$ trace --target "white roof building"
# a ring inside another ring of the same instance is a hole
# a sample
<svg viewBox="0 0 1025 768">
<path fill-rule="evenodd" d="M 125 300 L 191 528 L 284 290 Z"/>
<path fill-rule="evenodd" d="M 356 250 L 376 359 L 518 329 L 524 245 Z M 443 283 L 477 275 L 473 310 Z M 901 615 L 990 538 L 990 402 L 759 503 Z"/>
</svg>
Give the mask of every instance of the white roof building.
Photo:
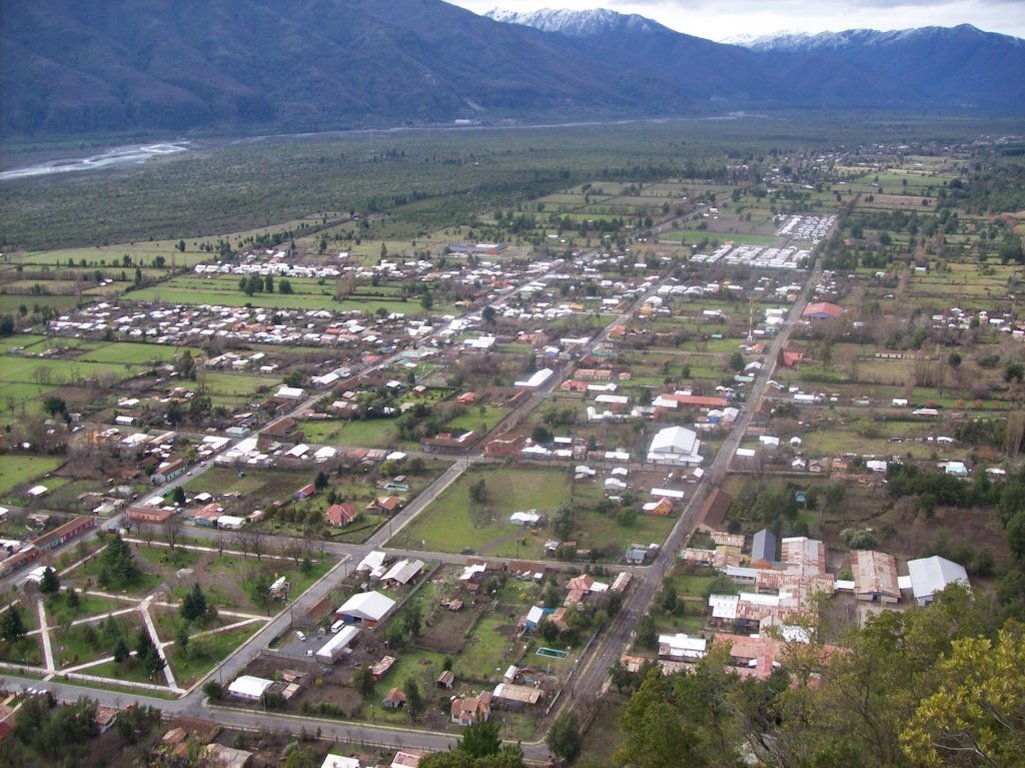
<svg viewBox="0 0 1025 768">
<path fill-rule="evenodd" d="M 417 559 L 404 559 L 395 563 L 385 574 L 382 579 L 386 581 L 395 581 L 401 584 L 405 585 L 421 571 L 425 565 L 424 561 Z"/>
<path fill-rule="evenodd" d="M 913 595 L 917 603 L 924 606 L 932 602 L 936 593 L 953 583 L 959 583 L 970 587 L 970 583 L 965 568 L 959 564 L 938 556 L 907 561 Z"/>
<path fill-rule="evenodd" d="M 321 768 L 361 768 L 359 760 L 357 758 L 328 754 L 324 759 Z"/>
<path fill-rule="evenodd" d="M 702 463 L 703 459 L 699 453 L 700 447 L 700 442 L 695 431 L 679 426 L 663 428 L 652 438 L 647 457 L 648 462 L 660 464 L 683 465 L 697 465 Z"/>
<path fill-rule="evenodd" d="M 679 633 L 672 635 L 664 634 L 659 636 L 659 655 L 675 660 L 697 660 L 704 656 L 706 652 L 707 641 L 703 638 L 689 636 L 683 633 Z"/>
<path fill-rule="evenodd" d="M 333 663 L 338 657 L 353 641 L 358 635 L 360 630 L 356 627 L 352 626 L 346 626 L 333 636 L 317 651 L 315 655 L 318 660 L 329 664 Z"/>
<path fill-rule="evenodd" d="M 374 623 L 381 621 L 394 606 L 395 601 L 383 594 L 375 591 L 353 595 L 337 610 L 337 614 L 357 620 Z"/>
<path fill-rule="evenodd" d="M 515 386 L 524 388 L 535 389 L 539 387 L 543 384 L 553 375 L 554 371 L 548 368 L 544 368 L 535 372 L 531 377 L 526 380 L 515 382 Z"/>
<path fill-rule="evenodd" d="M 254 701 L 259 700 L 266 690 L 273 685 L 273 681 L 248 675 L 243 675 L 231 682 L 228 687 L 228 694 L 239 698 Z"/>
</svg>

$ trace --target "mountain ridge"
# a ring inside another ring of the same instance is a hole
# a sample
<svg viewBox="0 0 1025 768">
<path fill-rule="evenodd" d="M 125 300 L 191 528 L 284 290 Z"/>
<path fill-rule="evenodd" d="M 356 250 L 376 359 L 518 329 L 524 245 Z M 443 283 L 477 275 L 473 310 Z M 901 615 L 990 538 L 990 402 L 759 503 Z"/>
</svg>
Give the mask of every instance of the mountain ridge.
<svg viewBox="0 0 1025 768">
<path fill-rule="evenodd" d="M 675 31 L 642 16 L 613 13 L 548 11 L 534 19 L 544 29 L 478 15 L 437 0 L 114 0 L 88 4 L 75 0 L 38 0 L 0 4 L 0 136 L 72 136 L 92 133 L 292 130 L 311 131 L 382 125 L 423 125 L 457 120 L 520 121 L 665 116 L 757 108 L 971 108 L 1020 112 L 1025 110 L 1025 47 L 1019 39 L 960 28 L 904 37 L 869 46 L 852 34 L 844 46 L 761 50 L 717 43 Z"/>
</svg>

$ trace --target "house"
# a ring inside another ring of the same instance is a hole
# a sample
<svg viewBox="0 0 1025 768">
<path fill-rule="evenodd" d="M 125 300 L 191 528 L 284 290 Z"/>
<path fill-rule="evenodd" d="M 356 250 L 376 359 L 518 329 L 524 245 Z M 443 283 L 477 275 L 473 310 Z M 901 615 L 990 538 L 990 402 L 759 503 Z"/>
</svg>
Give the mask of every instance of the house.
<svg viewBox="0 0 1025 768">
<path fill-rule="evenodd" d="M 644 565 L 658 554 L 658 546 L 654 544 L 646 546 L 635 544 L 631 544 L 628 548 L 625 554 L 626 563 L 633 565 Z"/>
<path fill-rule="evenodd" d="M 101 734 L 106 732 L 111 727 L 115 724 L 118 714 L 118 710 L 112 707 L 98 706 L 96 712 L 95 722 Z"/>
<path fill-rule="evenodd" d="M 482 433 L 476 430 L 471 430 L 457 434 L 446 432 L 439 433 L 433 437 L 423 439 L 420 444 L 420 449 L 426 453 L 459 454 L 468 452 L 482 437 Z"/>
<path fill-rule="evenodd" d="M 356 758 L 328 754 L 325 758 L 320 768 L 361 768 L 360 761 Z"/>
<path fill-rule="evenodd" d="M 450 670 L 445 670 L 439 674 L 436 680 L 436 688 L 451 690 L 454 686 L 455 678 L 454 673 Z"/>
<path fill-rule="evenodd" d="M 679 426 L 663 428 L 652 438 L 647 455 L 647 460 L 652 463 L 679 466 L 700 465 L 704 458 L 699 454 L 700 442 L 695 431 Z"/>
<path fill-rule="evenodd" d="M 297 502 L 312 497 L 316 492 L 315 484 L 311 483 L 302 487 L 295 492 L 294 498 Z"/>
<path fill-rule="evenodd" d="M 493 691 L 493 702 L 496 707 L 513 710 L 522 710 L 537 705 L 543 697 L 543 690 L 534 687 L 504 683 L 499 683 Z"/>
<path fill-rule="evenodd" d="M 162 524 L 176 513 L 174 507 L 156 507 L 145 505 L 134 505 L 127 511 L 127 519 L 134 522 L 153 524 Z"/>
<path fill-rule="evenodd" d="M 544 609 L 539 606 L 532 606 L 528 611 L 522 623 L 523 631 L 527 632 L 531 632 L 535 631 L 544 617 L 545 613 Z"/>
<path fill-rule="evenodd" d="M 662 496 L 659 500 L 643 504 L 642 508 L 645 513 L 661 516 L 667 516 L 671 514 L 673 510 L 673 502 L 669 499 Z"/>
<path fill-rule="evenodd" d="M 155 485 L 162 485 L 179 477 L 187 471 L 187 465 L 184 459 L 181 458 L 170 461 L 166 461 L 159 464 L 156 470 L 151 476 L 151 482 Z"/>
<path fill-rule="evenodd" d="M 730 494 L 720 488 L 715 488 L 708 496 L 699 513 L 696 524 L 696 529 L 707 532 L 723 531 L 725 517 L 734 500 Z"/>
<path fill-rule="evenodd" d="M 967 572 L 963 566 L 939 556 L 934 556 L 907 561 L 912 591 L 914 598 L 919 605 L 924 606 L 932 602 L 936 593 L 953 583 L 960 583 L 969 588 L 970 584 Z"/>
<path fill-rule="evenodd" d="M 228 685 L 228 695 L 248 701 L 259 701 L 265 692 L 273 685 L 273 681 L 248 675 L 244 675 L 237 678 Z"/>
<path fill-rule="evenodd" d="M 389 569 L 382 578 L 383 581 L 391 582 L 395 585 L 405 585 L 424 569 L 426 563 L 419 559 L 405 559 L 397 562 Z"/>
<path fill-rule="evenodd" d="M 423 755 L 419 753 L 408 752 L 400 750 L 396 754 L 388 768 L 418 768 Z"/>
<path fill-rule="evenodd" d="M 395 605 L 395 601 L 383 594 L 375 591 L 355 594 L 336 610 L 337 617 L 349 623 L 359 623 L 369 627 L 375 627 L 390 612 Z"/>
<path fill-rule="evenodd" d="M 802 313 L 802 319 L 829 320 L 835 320 L 841 318 L 844 312 L 843 308 L 835 304 L 827 302 L 817 302 L 808 305 Z"/>
<path fill-rule="evenodd" d="M 394 496 L 383 496 L 377 498 L 366 507 L 371 510 L 376 509 L 390 514 L 399 510 L 405 502 L 402 498 Z"/>
<path fill-rule="evenodd" d="M 383 699 L 382 704 L 383 708 L 391 710 L 397 710 L 402 708 L 405 704 L 407 700 L 406 693 L 399 687 L 392 687 L 387 693 Z"/>
<path fill-rule="evenodd" d="M 483 692 L 478 696 L 469 696 L 457 697 L 452 700 L 450 710 L 450 718 L 452 722 L 462 726 L 472 725 L 479 722 L 485 722 L 489 720 L 491 712 L 492 692 Z"/>
<path fill-rule="evenodd" d="M 857 600 L 893 604 L 899 601 L 900 591 L 896 570 L 896 561 L 892 555 L 872 550 L 856 550 L 854 566 L 854 592 Z"/>
<path fill-rule="evenodd" d="M 705 655 L 707 647 L 707 641 L 703 638 L 691 637 L 683 633 L 678 633 L 673 635 L 665 634 L 659 635 L 659 658 L 667 659 L 675 661 L 696 661 Z"/>
<path fill-rule="evenodd" d="M 353 522 L 360 513 L 360 511 L 356 505 L 347 502 L 339 504 L 331 504 L 325 511 L 325 517 L 328 524 L 332 526 L 341 527 Z"/>
<path fill-rule="evenodd" d="M 774 533 L 765 528 L 755 533 L 752 540 L 751 559 L 751 563 L 752 567 L 760 567 L 764 568 L 771 567 L 776 560 L 777 539 Z"/>
<path fill-rule="evenodd" d="M 253 762 L 253 753 L 248 751 L 226 746 L 215 742 L 207 745 L 203 750 L 204 764 L 212 768 L 249 768 Z"/>
</svg>

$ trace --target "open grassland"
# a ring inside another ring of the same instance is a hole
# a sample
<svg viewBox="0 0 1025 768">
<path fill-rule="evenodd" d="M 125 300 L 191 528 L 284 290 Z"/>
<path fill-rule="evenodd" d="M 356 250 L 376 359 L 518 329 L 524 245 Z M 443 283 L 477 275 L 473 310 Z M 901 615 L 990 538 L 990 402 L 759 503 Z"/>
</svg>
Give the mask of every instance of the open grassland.
<svg viewBox="0 0 1025 768">
<path fill-rule="evenodd" d="M 128 293 L 125 298 L 135 301 L 154 301 L 175 304 L 212 305 L 243 307 L 252 306 L 274 309 L 323 310 L 338 312 L 358 312 L 375 313 L 381 310 L 401 314 L 419 314 L 425 312 L 416 300 L 405 301 L 394 291 L 375 289 L 374 295 L 358 293 L 344 299 L 335 299 L 335 283 L 309 278 L 290 278 L 293 293 L 283 294 L 279 292 L 247 294 L 239 288 L 239 276 L 200 277 L 193 275 L 175 277 L 159 285 Z M 452 307 L 439 305 L 433 308 L 434 312 L 443 313 L 453 311 Z"/>
<path fill-rule="evenodd" d="M 25 484 L 57 469 L 64 462 L 61 458 L 45 456 L 35 456 L 17 453 L 0 455 L 0 498 L 7 496 L 15 486 Z"/>
</svg>

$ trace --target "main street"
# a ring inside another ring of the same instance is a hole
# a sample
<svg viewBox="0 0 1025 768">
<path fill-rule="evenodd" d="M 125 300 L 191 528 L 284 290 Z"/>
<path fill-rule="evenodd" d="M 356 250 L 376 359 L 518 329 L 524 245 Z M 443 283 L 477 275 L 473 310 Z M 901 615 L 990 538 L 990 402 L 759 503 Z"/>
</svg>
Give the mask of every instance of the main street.
<svg viewBox="0 0 1025 768">
<path fill-rule="evenodd" d="M 598 698 L 611 666 L 630 645 L 636 621 L 646 612 L 690 531 L 710 489 L 721 482 L 773 374 L 778 358 L 807 303 L 811 291 L 822 275 L 821 264 L 817 263 L 769 348 L 765 363 L 753 382 L 742 411 L 668 537 L 653 566 L 626 569 L 636 576 L 619 613 L 603 632 L 569 684 L 567 701 L 593 702 Z M 342 723 L 332 720 L 209 705 L 197 684 L 183 697 L 172 700 L 50 681 L 45 686 L 61 699 L 75 699 L 85 691 L 103 705 L 124 706 L 129 700 L 157 707 L 170 716 L 208 717 L 229 727 L 298 731 L 319 728 L 323 737 L 351 742 L 440 751 L 453 745 L 458 737 L 453 734 L 408 731 L 367 723 Z M 294 615 L 300 615 L 324 598 L 366 553 L 381 548 L 473 464 L 483 461 L 478 451 L 455 462 L 400 513 L 362 545 L 318 543 L 324 552 L 339 558 L 338 564 L 288 608 L 280 613 L 206 677 L 231 681 L 276 637 L 289 630 Z M 563 379 L 572 368 L 566 367 L 554 374 L 520 406 L 517 420 L 526 418 Z M 596 336 L 596 341 L 606 339 L 614 326 L 625 323 L 661 283 L 657 281 Z M 385 549 L 391 556 L 416 556 L 447 563 L 464 563 L 467 555 Z M 543 742 L 525 745 L 527 759 L 542 760 L 548 755 Z M 323 393 L 308 398 L 286 414 L 294 417 L 317 402 Z M 26 686 L 39 684 L 34 678 L 21 677 L 5 668 L 5 677 Z M 160 496 L 192 478 L 184 477 L 155 489 Z M 287 537 L 266 537 L 266 544 L 283 548 L 293 540 Z M 196 533 L 212 538 L 225 533 L 196 528 Z M 193 476 L 206 471 L 213 462 L 208 461 L 194 469 Z M 267 422 L 257 434 L 275 422 Z M 117 525 L 118 516 L 109 521 Z M 573 568 L 568 562 L 560 567 Z"/>
</svg>

